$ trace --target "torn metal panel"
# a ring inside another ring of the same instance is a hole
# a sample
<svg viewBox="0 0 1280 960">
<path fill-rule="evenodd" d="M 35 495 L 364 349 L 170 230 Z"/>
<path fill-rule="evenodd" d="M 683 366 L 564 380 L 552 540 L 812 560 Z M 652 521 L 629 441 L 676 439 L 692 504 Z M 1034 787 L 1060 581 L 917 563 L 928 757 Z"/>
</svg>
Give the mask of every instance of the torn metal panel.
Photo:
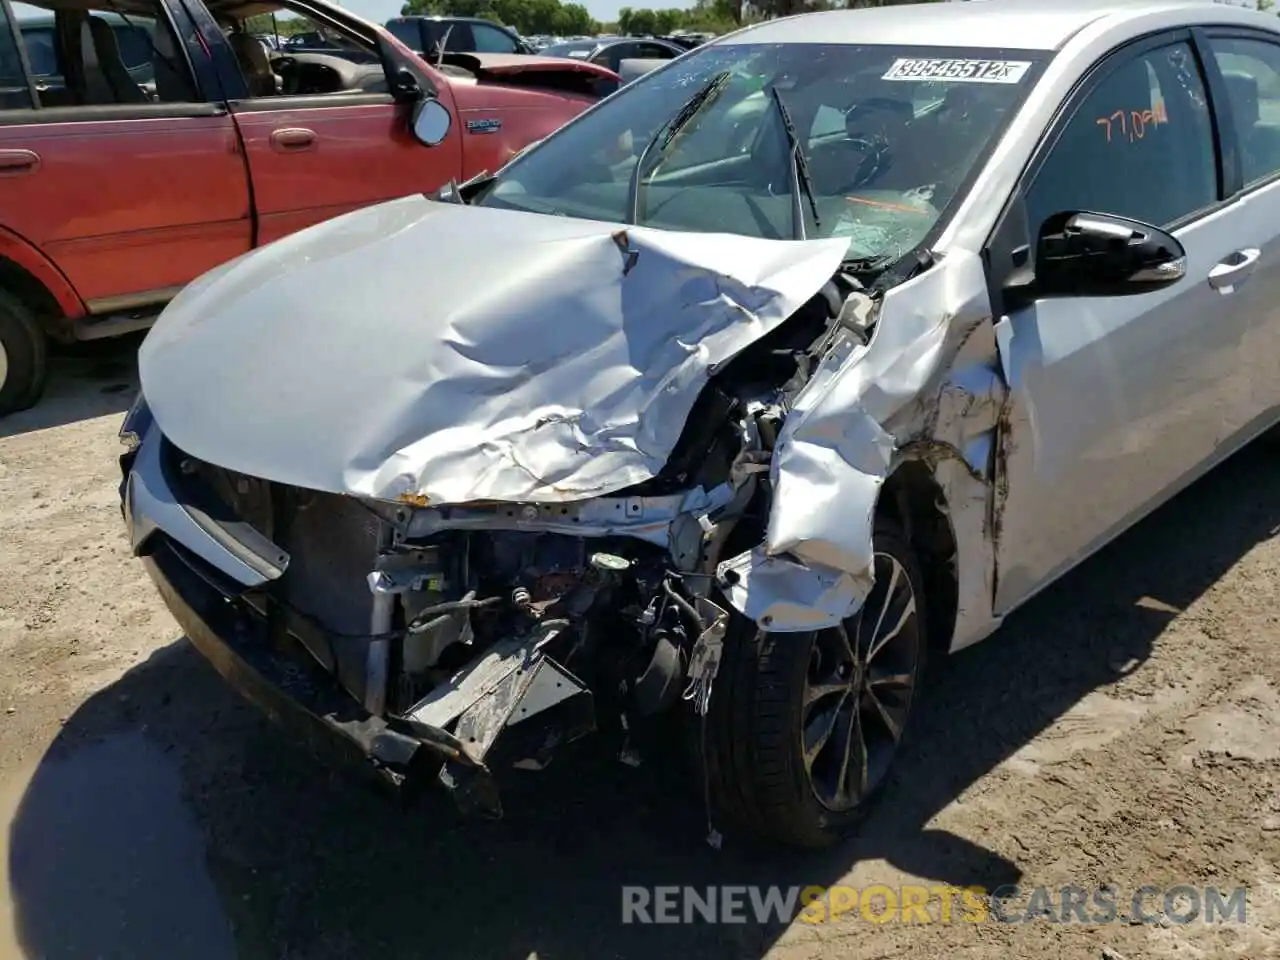
<svg viewBox="0 0 1280 960">
<path fill-rule="evenodd" d="M 168 437 L 191 455 L 245 474 L 316 490 L 434 505 L 483 500 L 555 503 L 601 496 L 652 478 L 669 458 L 699 392 L 715 369 L 788 318 L 832 277 L 847 249 L 847 240 L 777 241 L 731 235 L 684 233 L 489 208 L 474 208 L 410 197 L 346 215 L 287 237 L 185 289 L 166 310 L 139 352 L 140 378 L 154 416 Z"/>
<path fill-rule="evenodd" d="M 938 448 L 943 458 L 964 466 L 961 471 L 935 471 L 946 492 L 957 491 L 951 523 L 966 533 L 957 563 L 962 570 L 981 553 L 986 499 L 987 463 L 969 463 L 984 456 L 981 438 L 995 431 L 1004 387 L 996 369 L 994 347 L 988 352 L 990 313 L 981 259 L 968 251 L 955 251 L 909 282 L 887 292 L 880 304 L 870 342 L 864 346 L 856 332 L 842 332 L 793 406 L 775 449 L 770 476 L 774 490 L 765 542 L 761 547 L 723 562 L 717 572 L 739 580 L 727 593 L 736 608 L 772 631 L 807 630 L 833 625 L 855 611 L 872 587 L 874 514 L 881 486 L 912 443 Z M 966 601 L 971 607 L 981 589 L 966 581 Z M 983 492 L 975 497 L 974 481 Z"/>
<path fill-rule="evenodd" d="M 800 563 L 785 557 L 767 555 L 761 546 L 721 563 L 717 571 L 723 585 L 726 597 L 733 606 L 766 629 L 775 632 L 796 632 L 823 628 L 839 622 L 865 597 L 856 578 L 848 573 Z"/>
</svg>

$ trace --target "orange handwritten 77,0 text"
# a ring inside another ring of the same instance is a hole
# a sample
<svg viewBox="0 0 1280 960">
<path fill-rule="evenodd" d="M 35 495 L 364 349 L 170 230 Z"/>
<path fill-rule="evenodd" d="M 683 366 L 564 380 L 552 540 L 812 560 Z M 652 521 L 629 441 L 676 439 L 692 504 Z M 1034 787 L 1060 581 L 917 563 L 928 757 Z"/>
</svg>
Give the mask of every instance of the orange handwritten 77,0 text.
<svg viewBox="0 0 1280 960">
<path fill-rule="evenodd" d="M 1167 123 L 1168 119 L 1164 104 L 1161 100 L 1152 109 L 1130 110 L 1119 109 L 1107 116 L 1096 118 L 1095 124 L 1103 128 L 1107 142 L 1131 142 L 1144 138 L 1149 127 Z"/>
</svg>

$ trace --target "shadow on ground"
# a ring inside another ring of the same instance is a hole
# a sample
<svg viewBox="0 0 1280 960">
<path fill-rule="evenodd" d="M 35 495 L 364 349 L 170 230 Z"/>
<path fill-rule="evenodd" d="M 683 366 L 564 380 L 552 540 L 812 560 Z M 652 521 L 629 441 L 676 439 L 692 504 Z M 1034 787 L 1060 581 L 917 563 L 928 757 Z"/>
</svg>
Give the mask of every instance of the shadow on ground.
<svg viewBox="0 0 1280 960">
<path fill-rule="evenodd" d="M 44 396 L 33 408 L 0 419 L 0 439 L 111 414 L 125 413 L 138 390 L 137 350 L 145 334 L 139 333 L 131 336 L 53 347 L 49 360 L 49 381 Z"/>
<path fill-rule="evenodd" d="M 231 693 L 185 642 L 174 643 L 82 706 L 35 772 L 11 825 L 10 881 L 19 936 L 29 956 L 49 958 L 137 956 L 319 958 L 361 956 L 500 958 L 760 957 L 780 935 L 782 926 L 622 926 L 621 885 L 743 883 L 800 885 L 833 883 L 859 861 L 879 857 L 912 874 L 954 884 L 996 885 L 1018 879 L 1017 867 L 992 852 L 927 825 L 937 812 L 1084 697 L 1115 680 L 1122 663 L 1146 660 L 1172 615 L 1151 609 L 1145 597 L 1182 610 L 1280 523 L 1272 453 L 1253 449 L 1234 459 L 1023 610 L 988 642 L 936 665 L 926 706 L 896 777 L 858 838 L 821 855 L 755 848 L 733 841 L 718 855 L 703 843 L 702 809 L 683 782 L 665 770 L 633 770 L 587 753 L 509 784 L 507 821 L 466 825 L 396 810 L 301 756 Z"/>
</svg>

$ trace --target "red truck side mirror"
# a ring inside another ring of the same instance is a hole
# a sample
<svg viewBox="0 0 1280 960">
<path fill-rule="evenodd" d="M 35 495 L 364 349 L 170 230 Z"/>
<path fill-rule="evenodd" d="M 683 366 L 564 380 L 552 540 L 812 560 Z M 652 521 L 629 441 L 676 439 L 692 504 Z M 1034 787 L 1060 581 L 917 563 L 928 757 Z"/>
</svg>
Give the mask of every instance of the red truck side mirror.
<svg viewBox="0 0 1280 960">
<path fill-rule="evenodd" d="M 416 140 L 428 147 L 437 146 L 446 139 L 451 125 L 451 115 L 446 107 L 433 97 L 425 97 L 415 104 L 412 115 L 411 127 Z"/>
</svg>

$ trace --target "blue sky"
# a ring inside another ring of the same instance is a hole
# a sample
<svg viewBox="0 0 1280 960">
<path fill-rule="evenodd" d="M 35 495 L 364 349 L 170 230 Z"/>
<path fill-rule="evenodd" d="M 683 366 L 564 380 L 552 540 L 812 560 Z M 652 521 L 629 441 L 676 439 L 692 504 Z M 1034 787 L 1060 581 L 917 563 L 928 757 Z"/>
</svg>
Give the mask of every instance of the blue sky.
<svg viewBox="0 0 1280 960">
<path fill-rule="evenodd" d="M 337 0 L 341 5 L 366 18 L 381 23 L 393 16 L 397 16 L 404 0 Z M 585 5 L 595 19 L 606 22 L 615 20 L 619 9 L 623 6 L 664 8 L 668 6 L 680 6 L 675 2 L 659 2 L 645 3 L 640 0 L 578 0 Z"/>
</svg>

